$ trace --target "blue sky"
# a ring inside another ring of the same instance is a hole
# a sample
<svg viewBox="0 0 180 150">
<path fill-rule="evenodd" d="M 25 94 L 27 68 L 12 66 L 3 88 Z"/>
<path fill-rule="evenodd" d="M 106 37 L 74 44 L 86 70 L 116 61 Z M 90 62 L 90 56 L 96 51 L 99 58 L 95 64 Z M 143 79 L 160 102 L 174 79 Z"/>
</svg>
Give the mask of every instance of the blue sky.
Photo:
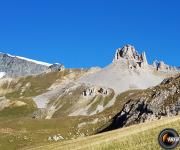
<svg viewBox="0 0 180 150">
<path fill-rule="evenodd" d="M 146 51 L 148 59 L 151 64 L 154 59 L 162 60 L 171 65 L 180 66 L 179 60 L 180 52 L 180 1 L 178 0 L 95 0 L 15 0 L 4 0 L 0 0 L 0 51 L 8 53 L 48 62 L 53 63 L 57 62 L 62 63 L 67 67 L 77 68 L 78 67 L 105 66 L 111 62 L 116 48 L 121 47 L 126 43 L 134 45 L 139 52 Z"/>
</svg>

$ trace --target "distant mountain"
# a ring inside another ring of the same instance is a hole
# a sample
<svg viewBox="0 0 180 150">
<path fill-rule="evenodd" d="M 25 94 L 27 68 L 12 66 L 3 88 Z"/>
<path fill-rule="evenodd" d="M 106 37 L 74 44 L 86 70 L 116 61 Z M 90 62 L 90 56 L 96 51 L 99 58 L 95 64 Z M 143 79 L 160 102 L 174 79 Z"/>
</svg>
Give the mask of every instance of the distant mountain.
<svg viewBox="0 0 180 150">
<path fill-rule="evenodd" d="M 17 77 L 31 75 L 35 75 L 40 74 L 49 70 L 51 70 L 54 65 L 43 62 L 38 61 L 22 57 L 18 56 L 13 56 L 9 54 L 0 53 L 0 78 L 5 77 Z M 59 68 L 64 67 L 61 65 L 59 65 Z M 56 66 L 57 68 L 57 63 Z"/>
</svg>

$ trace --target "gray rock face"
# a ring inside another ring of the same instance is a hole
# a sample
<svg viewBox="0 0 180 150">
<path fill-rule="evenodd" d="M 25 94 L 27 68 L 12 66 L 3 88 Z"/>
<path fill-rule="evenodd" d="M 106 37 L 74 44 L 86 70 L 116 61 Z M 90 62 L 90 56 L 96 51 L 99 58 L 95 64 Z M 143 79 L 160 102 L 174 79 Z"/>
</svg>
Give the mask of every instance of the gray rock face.
<svg viewBox="0 0 180 150">
<path fill-rule="evenodd" d="M 18 77 L 30 75 L 35 75 L 40 74 L 47 71 L 49 68 L 50 64 L 45 63 L 32 60 L 16 56 L 12 56 L 8 54 L 6 54 L 0 53 L 0 72 L 5 72 L 5 77 Z"/>
<path fill-rule="evenodd" d="M 134 47 L 135 46 L 130 45 L 126 45 L 122 48 L 118 48 L 116 51 L 114 60 L 117 60 L 123 58 L 131 60 L 136 60 L 137 62 L 140 61 L 138 62 L 144 61 L 142 62 L 147 62 L 146 55 L 144 51 L 141 55 L 139 54 L 138 53 Z"/>
<path fill-rule="evenodd" d="M 110 94 L 111 92 L 112 94 L 112 90 L 105 88 L 96 86 L 92 86 L 83 91 L 83 96 L 87 97 L 86 96 L 88 97 L 89 96 L 94 96 L 99 95 L 106 96 Z"/>
<path fill-rule="evenodd" d="M 153 67 L 157 69 L 155 70 L 164 71 L 179 71 L 179 69 L 175 67 L 171 66 L 170 66 L 166 64 L 162 61 L 157 61 L 157 60 L 153 62 Z"/>
<path fill-rule="evenodd" d="M 148 62 L 146 57 L 146 53 L 144 51 L 141 55 L 142 65 L 147 66 L 148 64 Z"/>
<path fill-rule="evenodd" d="M 145 91 L 136 97 L 130 97 L 129 100 L 124 106 L 122 110 L 119 114 L 117 114 L 114 120 L 114 121 L 109 128 L 114 129 L 135 124 L 141 123 L 146 121 L 150 121 L 159 119 L 165 116 L 175 116 L 180 114 L 180 75 L 179 77 L 166 79 L 158 86 L 152 89 L 148 89 L 148 91 Z"/>
<path fill-rule="evenodd" d="M 56 64 L 58 63 L 54 64 L 50 66 L 49 65 L 48 71 L 52 72 L 51 71 L 53 72 L 56 71 L 63 71 L 64 70 L 64 66 L 61 64 Z"/>
<path fill-rule="evenodd" d="M 116 51 L 115 56 L 113 60 L 113 62 L 116 62 L 123 59 L 127 60 L 129 64 L 129 68 L 132 69 L 148 69 L 148 67 L 152 67 L 159 71 L 172 72 L 178 72 L 179 70 L 178 68 L 171 66 L 170 66 L 166 64 L 162 61 L 154 61 L 152 65 L 149 65 L 147 60 L 145 52 L 144 52 L 141 54 L 138 53 L 134 47 L 134 46 L 127 44 L 129 45 L 126 45 L 122 48 L 118 48 Z"/>
<path fill-rule="evenodd" d="M 115 59 L 117 60 L 121 58 L 132 59 L 130 60 L 135 59 L 139 60 L 139 55 L 133 46 L 129 45 L 125 45 L 121 50 L 120 48 L 116 50 Z"/>
<path fill-rule="evenodd" d="M 126 45 L 122 48 L 120 48 L 116 50 L 115 57 L 113 61 L 114 62 L 115 62 L 121 59 L 127 59 L 129 62 L 130 69 L 131 68 L 133 67 L 137 69 L 138 68 L 146 68 L 148 65 L 148 61 L 147 61 L 145 52 L 144 51 L 141 55 L 139 54 L 138 53 L 133 46 L 129 45 Z"/>
</svg>

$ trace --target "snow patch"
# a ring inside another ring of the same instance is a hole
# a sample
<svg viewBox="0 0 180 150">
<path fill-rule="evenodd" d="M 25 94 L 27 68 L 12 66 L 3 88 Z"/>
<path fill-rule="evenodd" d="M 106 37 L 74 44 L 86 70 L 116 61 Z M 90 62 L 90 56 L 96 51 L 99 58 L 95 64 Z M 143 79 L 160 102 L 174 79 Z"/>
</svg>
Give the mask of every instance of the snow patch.
<svg viewBox="0 0 180 150">
<path fill-rule="evenodd" d="M 21 59 L 32 62 L 38 64 L 46 66 L 50 66 L 53 65 L 45 62 L 33 60 L 28 58 L 17 56 L 14 57 Z"/>
<path fill-rule="evenodd" d="M 0 72 L 0 79 L 4 77 L 6 74 L 6 72 Z"/>
<path fill-rule="evenodd" d="M 50 66 L 53 65 L 45 62 L 39 61 L 38 61 L 31 59 L 19 56 L 12 55 L 7 53 L 6 55 L 10 57 L 21 59 L 31 62 L 42 65 L 46 66 Z M 1 54 L 5 54 L 3 53 L 1 53 L 0 51 Z"/>
</svg>

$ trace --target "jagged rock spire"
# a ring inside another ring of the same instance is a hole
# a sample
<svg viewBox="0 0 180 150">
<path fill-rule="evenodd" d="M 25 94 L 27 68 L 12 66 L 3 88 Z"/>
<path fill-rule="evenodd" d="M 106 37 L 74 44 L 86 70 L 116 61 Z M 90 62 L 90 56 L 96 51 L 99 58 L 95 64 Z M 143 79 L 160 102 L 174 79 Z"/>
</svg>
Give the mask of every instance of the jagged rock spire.
<svg viewBox="0 0 180 150">
<path fill-rule="evenodd" d="M 146 55 L 144 51 L 140 56 L 138 53 L 134 47 L 134 46 L 127 44 L 129 45 L 126 45 L 122 48 L 118 48 L 116 51 L 114 60 L 117 60 L 123 58 L 131 60 L 134 60 L 147 62 Z"/>
<path fill-rule="evenodd" d="M 177 71 L 179 70 L 175 67 L 170 66 L 166 64 L 162 61 L 158 61 L 156 59 L 153 63 L 153 67 L 157 70 L 161 70 L 162 72 L 162 70 L 171 71 Z"/>
<path fill-rule="evenodd" d="M 138 54 L 133 46 L 129 45 L 126 45 L 122 48 L 120 48 L 116 50 L 115 59 L 116 60 L 121 59 L 119 58 L 133 59 L 137 58 L 138 56 Z"/>
<path fill-rule="evenodd" d="M 148 65 L 148 62 L 146 57 L 146 53 L 144 51 L 141 55 L 141 59 L 144 65 Z"/>
<path fill-rule="evenodd" d="M 113 61 L 113 62 L 117 61 L 121 59 L 127 59 L 129 61 L 133 61 L 139 64 L 140 67 L 145 67 L 149 64 L 148 63 L 145 52 L 144 52 L 140 55 L 136 50 L 134 47 L 134 46 L 128 44 L 126 45 L 122 48 L 118 48 L 116 51 L 114 60 Z"/>
</svg>

